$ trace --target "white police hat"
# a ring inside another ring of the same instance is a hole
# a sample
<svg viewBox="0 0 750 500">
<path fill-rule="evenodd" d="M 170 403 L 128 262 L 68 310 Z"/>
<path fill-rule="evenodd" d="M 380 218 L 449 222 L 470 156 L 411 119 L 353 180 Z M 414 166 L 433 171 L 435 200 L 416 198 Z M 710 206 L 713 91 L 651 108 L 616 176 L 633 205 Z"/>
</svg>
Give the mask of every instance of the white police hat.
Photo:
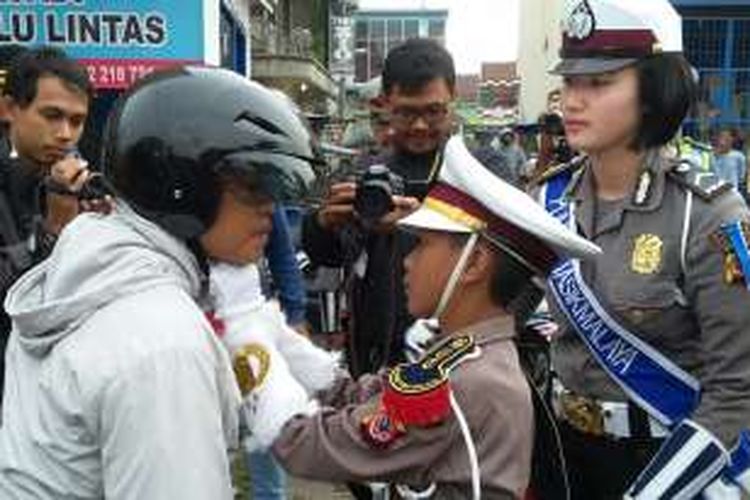
<svg viewBox="0 0 750 500">
<path fill-rule="evenodd" d="M 618 70 L 651 55 L 662 53 L 682 53 L 682 20 L 668 0 L 567 0 L 563 23 L 563 39 L 560 53 L 561 61 L 552 69 L 552 73 L 561 75 L 594 74 Z"/>
<path fill-rule="evenodd" d="M 568 229 L 525 193 L 502 180 L 485 167 L 469 152 L 460 136 L 454 136 L 446 143 L 438 181 L 430 190 L 421 207 L 415 212 L 400 221 L 400 225 L 410 228 L 457 233 L 481 233 L 494 243 L 513 255 L 533 271 L 541 275 L 546 275 L 562 256 L 587 257 L 600 253 L 599 247 Z"/>
</svg>

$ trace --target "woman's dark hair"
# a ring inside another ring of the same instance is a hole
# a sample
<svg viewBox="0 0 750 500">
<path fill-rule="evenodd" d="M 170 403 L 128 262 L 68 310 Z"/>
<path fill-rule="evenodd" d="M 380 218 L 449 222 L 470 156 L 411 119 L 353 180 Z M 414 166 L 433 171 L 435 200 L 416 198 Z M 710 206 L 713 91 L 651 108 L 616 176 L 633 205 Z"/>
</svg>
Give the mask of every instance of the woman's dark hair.
<svg viewBox="0 0 750 500">
<path fill-rule="evenodd" d="M 631 147 L 637 150 L 649 149 L 665 145 L 674 137 L 695 101 L 698 89 L 696 78 L 690 65 L 681 54 L 658 54 L 639 61 L 635 66 L 638 75 L 639 87 L 639 96 L 642 112 L 640 129 Z"/>
<path fill-rule="evenodd" d="M 424 38 L 413 38 L 390 50 L 385 61 L 382 76 L 382 86 L 383 94 L 388 95 L 396 84 L 407 93 L 417 92 L 435 78 L 443 78 L 451 91 L 454 91 L 456 78 L 453 59 L 448 51 L 436 41 Z"/>
</svg>

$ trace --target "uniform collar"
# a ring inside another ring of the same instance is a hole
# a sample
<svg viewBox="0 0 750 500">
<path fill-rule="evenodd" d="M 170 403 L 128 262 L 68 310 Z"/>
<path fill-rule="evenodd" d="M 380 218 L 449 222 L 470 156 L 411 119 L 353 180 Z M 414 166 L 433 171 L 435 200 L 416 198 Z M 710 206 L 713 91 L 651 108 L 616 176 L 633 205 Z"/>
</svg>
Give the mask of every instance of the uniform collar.
<svg viewBox="0 0 750 500">
<path fill-rule="evenodd" d="M 492 341 L 505 340 L 515 337 L 515 327 L 513 315 L 507 314 L 505 315 L 499 315 L 473 324 L 457 331 L 449 336 L 455 336 L 468 335 L 472 336 L 477 344 L 480 344 Z"/>
<path fill-rule="evenodd" d="M 647 153 L 641 168 L 639 176 L 632 191 L 610 215 L 607 220 L 599 221 L 596 230 L 596 234 L 592 234 L 596 203 L 593 180 L 593 173 L 588 159 L 585 160 L 584 165 L 573 177 L 567 189 L 567 196 L 577 204 L 577 219 L 582 226 L 586 235 L 591 238 L 620 226 L 624 212 L 650 212 L 659 208 L 663 200 L 666 183 L 666 175 L 670 163 L 660 150 L 652 150 Z"/>
</svg>

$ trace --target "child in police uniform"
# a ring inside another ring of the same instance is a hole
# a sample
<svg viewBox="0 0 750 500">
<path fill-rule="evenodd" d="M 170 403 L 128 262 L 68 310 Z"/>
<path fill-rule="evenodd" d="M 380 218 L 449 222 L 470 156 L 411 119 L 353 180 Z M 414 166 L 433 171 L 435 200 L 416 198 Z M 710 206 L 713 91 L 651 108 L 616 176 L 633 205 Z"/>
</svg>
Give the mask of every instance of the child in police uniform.
<svg viewBox="0 0 750 500">
<path fill-rule="evenodd" d="M 534 419 L 530 390 L 520 366 L 515 344 L 513 319 L 506 308 L 534 275 L 546 275 L 561 255 L 583 257 L 597 253 L 598 248 L 565 228 L 525 195 L 496 177 L 469 154 L 460 138 L 452 138 L 446 146 L 440 177 L 421 208 L 399 223 L 417 235 L 418 242 L 405 261 L 408 308 L 416 317 L 429 318 L 413 328 L 439 328 L 433 343 L 417 362 L 396 367 L 379 376 L 366 376 L 355 382 L 341 378 L 322 394 L 319 406 L 303 395 L 298 382 L 306 383 L 305 369 L 282 352 L 287 334 L 262 326 L 239 307 L 233 294 L 219 294 L 218 313 L 226 324 L 225 340 L 245 371 L 245 408 L 253 446 L 271 446 L 277 458 L 293 475 L 331 481 L 384 481 L 394 483 L 400 495 L 407 498 L 423 493 L 435 498 L 480 498 L 507 499 L 522 498 L 528 486 L 533 438 Z M 234 279 L 231 272 L 211 275 L 219 291 Z"/>
</svg>

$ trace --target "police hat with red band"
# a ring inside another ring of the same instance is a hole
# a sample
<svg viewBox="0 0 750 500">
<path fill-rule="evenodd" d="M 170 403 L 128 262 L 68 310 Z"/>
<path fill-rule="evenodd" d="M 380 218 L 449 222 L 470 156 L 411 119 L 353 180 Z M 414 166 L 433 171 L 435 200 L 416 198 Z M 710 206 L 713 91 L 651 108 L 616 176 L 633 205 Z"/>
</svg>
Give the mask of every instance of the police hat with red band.
<svg viewBox="0 0 750 500">
<path fill-rule="evenodd" d="M 431 189 L 419 210 L 399 222 L 403 227 L 435 231 L 458 233 L 467 233 L 479 232 L 489 240 L 510 254 L 537 274 L 546 275 L 561 256 L 587 257 L 601 252 L 597 246 L 568 229 L 525 193 L 515 188 L 498 177 L 471 155 L 460 136 L 454 136 L 446 144 L 438 181 Z"/>
<path fill-rule="evenodd" d="M 660 53 L 682 53 L 682 30 L 680 18 L 668 0 L 568 0 L 563 20 L 563 38 L 560 53 L 561 60 L 550 72 L 561 75 L 595 74 L 614 71 L 633 64 L 639 60 Z"/>
</svg>

